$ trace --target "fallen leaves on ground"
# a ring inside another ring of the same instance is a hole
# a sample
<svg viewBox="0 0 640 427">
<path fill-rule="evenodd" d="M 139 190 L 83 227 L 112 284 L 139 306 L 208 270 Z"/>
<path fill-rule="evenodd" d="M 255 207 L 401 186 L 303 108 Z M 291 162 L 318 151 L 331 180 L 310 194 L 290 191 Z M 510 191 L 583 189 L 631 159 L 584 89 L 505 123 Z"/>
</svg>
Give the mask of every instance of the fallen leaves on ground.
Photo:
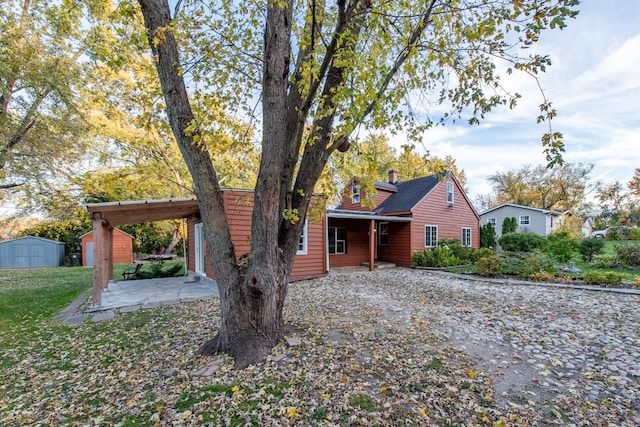
<svg viewBox="0 0 640 427">
<path fill-rule="evenodd" d="M 121 314 L 108 321 L 69 327 L 44 321 L 29 345 L 13 348 L 9 338 L 3 338 L 4 365 L 0 367 L 0 425 L 84 426 L 89 425 L 215 425 L 272 425 L 277 426 L 310 425 L 437 425 L 441 426 L 634 425 L 640 423 L 636 409 L 621 399 L 587 403 L 581 392 L 582 381 L 602 381 L 602 378 L 573 378 L 569 392 L 547 395 L 544 400 L 533 399 L 535 384 L 516 384 L 506 402 L 494 392 L 495 371 L 478 364 L 474 356 L 451 340 L 443 318 L 477 312 L 485 304 L 487 317 L 497 322 L 502 314 L 488 284 L 485 299 L 469 301 L 470 296 L 448 287 L 446 281 L 424 272 L 399 269 L 385 272 L 340 274 L 291 284 L 284 317 L 302 342 L 294 348 L 280 343 L 264 363 L 241 370 L 234 369 L 231 359 L 196 356 L 195 349 L 216 333 L 220 305 L 216 299 Z M 508 307 L 510 316 L 533 316 L 538 308 L 521 305 Z M 192 374 L 209 366 L 214 373 L 208 377 Z M 559 361 L 549 361 L 550 368 L 559 368 Z"/>
</svg>

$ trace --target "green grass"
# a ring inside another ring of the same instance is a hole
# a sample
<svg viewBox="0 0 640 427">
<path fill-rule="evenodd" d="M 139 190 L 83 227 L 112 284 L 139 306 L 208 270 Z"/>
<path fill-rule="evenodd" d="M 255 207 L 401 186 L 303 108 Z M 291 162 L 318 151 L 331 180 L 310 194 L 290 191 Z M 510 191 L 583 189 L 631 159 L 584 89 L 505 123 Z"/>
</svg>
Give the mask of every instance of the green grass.
<svg viewBox="0 0 640 427">
<path fill-rule="evenodd" d="M 23 328 L 34 328 L 44 319 L 51 318 L 68 305 L 83 292 L 92 287 L 93 269 L 81 267 L 59 267 L 53 268 L 26 270 L 0 270 L 0 321 L 0 337 L 6 334 L 10 334 L 19 325 Z"/>
</svg>

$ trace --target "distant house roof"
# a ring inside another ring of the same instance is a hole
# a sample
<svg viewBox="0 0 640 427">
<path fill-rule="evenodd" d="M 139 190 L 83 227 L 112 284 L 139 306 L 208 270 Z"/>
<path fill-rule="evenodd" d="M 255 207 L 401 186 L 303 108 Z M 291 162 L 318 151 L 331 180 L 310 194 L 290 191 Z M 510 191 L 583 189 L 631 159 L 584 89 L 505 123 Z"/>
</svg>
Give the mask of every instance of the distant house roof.
<svg viewBox="0 0 640 427">
<path fill-rule="evenodd" d="M 439 180 L 437 176 L 429 176 L 401 182 L 386 185 L 394 187 L 398 190 L 389 197 L 373 211 L 378 214 L 385 214 L 397 212 L 405 212 L 409 211 L 421 200 L 438 184 Z"/>
<path fill-rule="evenodd" d="M 481 216 L 504 207 L 511 207 L 528 210 L 539 212 L 550 215 L 558 216 L 563 215 L 563 212 L 552 210 L 537 208 L 521 205 L 510 203 L 505 203 L 480 213 Z"/>
</svg>

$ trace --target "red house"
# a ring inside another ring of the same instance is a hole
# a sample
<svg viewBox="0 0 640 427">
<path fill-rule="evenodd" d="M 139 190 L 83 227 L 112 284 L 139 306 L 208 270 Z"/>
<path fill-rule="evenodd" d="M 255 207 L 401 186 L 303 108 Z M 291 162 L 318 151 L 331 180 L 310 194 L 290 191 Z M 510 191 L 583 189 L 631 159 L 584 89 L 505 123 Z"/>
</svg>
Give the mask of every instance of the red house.
<svg viewBox="0 0 640 427">
<path fill-rule="evenodd" d="M 352 266 L 362 264 L 372 266 L 376 261 L 392 263 L 404 267 L 411 267 L 413 252 L 436 246 L 441 239 L 456 239 L 466 246 L 479 247 L 479 217 L 454 174 L 433 175 L 402 182 L 398 181 L 398 172 L 390 170 L 388 182 L 373 182 L 375 194 L 368 197 L 373 204 L 365 203 L 367 196 L 357 177 L 353 178 L 343 192 L 343 202 L 338 209 L 327 211 L 328 225 L 328 254 L 330 267 Z"/>
<path fill-rule="evenodd" d="M 337 209 L 325 210 L 323 205 L 310 208 L 321 213 L 315 221 L 308 215 L 299 244 L 290 279 L 299 280 L 324 275 L 333 267 L 368 265 L 371 271 L 377 262 L 385 262 L 405 267 L 411 267 L 413 252 L 436 246 L 440 238 L 457 239 L 467 246 L 479 247 L 479 217 L 456 178 L 451 174 L 424 177 L 399 183 L 397 172 L 390 170 L 388 183 L 374 182 L 373 206 L 363 203 L 366 197 L 357 177 L 352 179 L 343 192 L 343 204 Z M 100 305 L 102 289 L 107 289 L 109 279 L 113 279 L 114 226 L 181 218 L 186 220 L 189 235 L 186 262 L 187 270 L 192 274 L 214 279 L 212 266 L 208 262 L 204 241 L 204 233 L 197 200 L 193 199 L 161 200 L 99 203 L 85 206 L 94 223 L 94 304 Z M 236 253 L 239 257 L 250 250 L 251 220 L 253 205 L 253 191 L 226 189 L 223 193 L 225 211 Z M 316 198 L 311 203 L 318 203 L 322 199 Z"/>
</svg>

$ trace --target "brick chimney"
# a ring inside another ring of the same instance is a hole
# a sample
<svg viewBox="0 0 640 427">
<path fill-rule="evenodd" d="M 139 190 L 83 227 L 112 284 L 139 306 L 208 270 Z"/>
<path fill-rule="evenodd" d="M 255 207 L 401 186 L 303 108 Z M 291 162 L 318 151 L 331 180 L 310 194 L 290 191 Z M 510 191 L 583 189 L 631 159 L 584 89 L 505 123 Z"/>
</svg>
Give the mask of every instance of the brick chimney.
<svg viewBox="0 0 640 427">
<path fill-rule="evenodd" d="M 396 184 L 398 181 L 398 171 L 392 169 L 388 171 L 388 182 L 391 184 Z"/>
</svg>

